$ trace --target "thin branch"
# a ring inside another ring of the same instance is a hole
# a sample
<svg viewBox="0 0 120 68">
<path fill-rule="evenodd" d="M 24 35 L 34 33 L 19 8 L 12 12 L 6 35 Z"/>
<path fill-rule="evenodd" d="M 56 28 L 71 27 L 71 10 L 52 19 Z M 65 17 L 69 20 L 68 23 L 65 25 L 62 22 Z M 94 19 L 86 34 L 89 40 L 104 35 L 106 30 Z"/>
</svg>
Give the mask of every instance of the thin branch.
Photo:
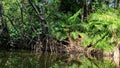
<svg viewBox="0 0 120 68">
<path fill-rule="evenodd" d="M 31 0 L 28 0 L 30 4 L 33 8 L 35 12 L 36 12 L 41 21 L 46 21 L 45 20 L 40 14 L 40 13 L 36 7 L 32 2 Z M 45 22 L 45 23 L 46 23 L 47 22 Z"/>
</svg>

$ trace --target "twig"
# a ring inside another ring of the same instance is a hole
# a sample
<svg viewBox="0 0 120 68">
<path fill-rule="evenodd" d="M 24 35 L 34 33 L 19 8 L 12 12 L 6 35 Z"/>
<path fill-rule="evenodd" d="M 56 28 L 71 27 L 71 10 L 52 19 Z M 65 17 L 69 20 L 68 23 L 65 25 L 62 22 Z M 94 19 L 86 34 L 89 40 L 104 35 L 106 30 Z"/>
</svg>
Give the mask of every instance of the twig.
<svg viewBox="0 0 120 68">
<path fill-rule="evenodd" d="M 32 2 L 31 0 L 28 0 L 30 4 L 33 8 L 34 10 L 37 14 L 41 21 L 45 21 L 45 20 L 41 15 L 40 17 L 40 13 L 36 7 Z"/>
</svg>

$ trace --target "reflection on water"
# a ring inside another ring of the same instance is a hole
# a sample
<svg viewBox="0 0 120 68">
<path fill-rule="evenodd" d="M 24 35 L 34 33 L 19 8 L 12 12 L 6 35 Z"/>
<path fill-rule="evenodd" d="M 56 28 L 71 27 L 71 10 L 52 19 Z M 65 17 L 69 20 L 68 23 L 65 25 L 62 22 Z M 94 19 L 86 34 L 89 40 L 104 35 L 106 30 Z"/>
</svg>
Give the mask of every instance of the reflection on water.
<svg viewBox="0 0 120 68">
<path fill-rule="evenodd" d="M 94 58 L 88 58 L 83 55 L 79 54 L 53 54 L 47 53 L 41 54 L 43 53 L 38 54 L 30 53 L 32 52 L 20 51 L 15 51 L 17 52 L 13 51 L 14 52 L 10 51 L 0 51 L 0 68 L 116 68 L 116 65 L 110 60 L 109 59 L 107 60 L 104 59 L 104 61 L 102 58 L 98 59 Z"/>
</svg>

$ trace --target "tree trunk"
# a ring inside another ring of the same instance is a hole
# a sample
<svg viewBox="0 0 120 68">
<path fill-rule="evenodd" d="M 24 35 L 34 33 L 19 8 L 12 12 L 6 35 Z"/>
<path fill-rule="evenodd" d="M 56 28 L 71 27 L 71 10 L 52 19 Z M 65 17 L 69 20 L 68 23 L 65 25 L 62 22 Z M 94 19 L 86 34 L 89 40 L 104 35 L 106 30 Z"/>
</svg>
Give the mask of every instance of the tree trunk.
<svg viewBox="0 0 120 68">
<path fill-rule="evenodd" d="M 92 0 L 90 0 L 90 5 L 89 10 L 89 14 L 92 13 Z"/>
<path fill-rule="evenodd" d="M 3 30 L 2 27 L 2 4 L 0 0 L 0 45 L 2 45 L 2 41 L 1 34 Z"/>
<path fill-rule="evenodd" d="M 86 19 L 88 16 L 88 11 L 89 13 L 88 8 L 88 1 L 86 0 Z"/>
<path fill-rule="evenodd" d="M 82 22 L 84 18 L 84 6 L 85 8 L 84 4 L 84 0 L 82 0 L 82 11 L 81 18 Z"/>
<path fill-rule="evenodd" d="M 99 6 L 100 7 L 102 7 L 103 0 L 98 0 Z"/>
<path fill-rule="evenodd" d="M 119 0 L 117 0 L 116 10 L 117 9 L 119 8 Z"/>
<path fill-rule="evenodd" d="M 116 65 L 116 68 L 120 68 L 120 59 L 119 61 L 120 55 L 120 43 L 119 41 L 114 49 L 113 58 L 113 59 Z"/>
<path fill-rule="evenodd" d="M 3 18 L 3 12 L 2 1 L 0 1 L 0 46 L 4 47 L 8 47 L 8 43 L 10 36 L 9 38 L 9 34 L 6 22 L 5 21 Z"/>
<path fill-rule="evenodd" d="M 45 0 L 42 0 L 42 1 L 38 1 L 42 3 L 42 6 L 41 6 L 41 13 L 35 5 L 34 3 L 33 4 L 31 0 L 28 0 L 30 4 L 34 10 L 36 12 L 38 17 L 39 17 L 39 19 L 42 25 L 41 29 L 42 28 L 42 34 L 41 34 L 37 36 L 37 43 L 36 46 L 34 47 L 36 51 L 36 49 L 41 49 L 39 47 L 42 47 L 43 48 L 43 50 L 47 50 L 48 47 L 47 44 L 48 44 L 48 38 L 50 37 L 48 35 L 49 34 L 48 23 L 47 20 L 45 19 L 45 3 L 44 2 L 45 2 Z M 38 46 L 38 47 L 37 47 Z"/>
<path fill-rule="evenodd" d="M 86 5 L 87 0 L 84 0 L 84 21 L 86 19 L 87 15 L 87 3 Z"/>
</svg>

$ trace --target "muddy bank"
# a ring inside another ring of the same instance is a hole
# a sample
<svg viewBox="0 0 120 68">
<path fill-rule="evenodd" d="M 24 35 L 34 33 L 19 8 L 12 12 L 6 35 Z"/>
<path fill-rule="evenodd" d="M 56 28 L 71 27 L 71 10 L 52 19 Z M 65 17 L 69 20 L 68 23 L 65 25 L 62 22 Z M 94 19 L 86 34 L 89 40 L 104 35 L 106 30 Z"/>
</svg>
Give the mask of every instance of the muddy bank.
<svg viewBox="0 0 120 68">
<path fill-rule="evenodd" d="M 97 48 L 95 49 L 91 48 L 93 47 L 86 47 L 78 45 L 71 45 L 67 44 L 69 45 L 62 44 L 63 42 L 62 43 L 60 42 L 56 44 L 57 41 L 52 42 L 54 41 L 52 41 L 51 46 L 50 44 L 45 46 L 42 46 L 42 44 L 36 45 L 38 47 L 34 49 L 36 53 L 38 53 L 42 51 L 45 52 L 45 51 L 50 52 L 59 53 L 74 54 L 82 54 L 80 53 L 84 54 L 89 57 L 97 57 L 98 58 L 103 57 L 107 57 L 120 58 L 120 54 L 119 56 L 120 50 L 120 42 L 118 42 L 113 51 L 107 52 L 106 52 L 102 49 Z"/>
</svg>

